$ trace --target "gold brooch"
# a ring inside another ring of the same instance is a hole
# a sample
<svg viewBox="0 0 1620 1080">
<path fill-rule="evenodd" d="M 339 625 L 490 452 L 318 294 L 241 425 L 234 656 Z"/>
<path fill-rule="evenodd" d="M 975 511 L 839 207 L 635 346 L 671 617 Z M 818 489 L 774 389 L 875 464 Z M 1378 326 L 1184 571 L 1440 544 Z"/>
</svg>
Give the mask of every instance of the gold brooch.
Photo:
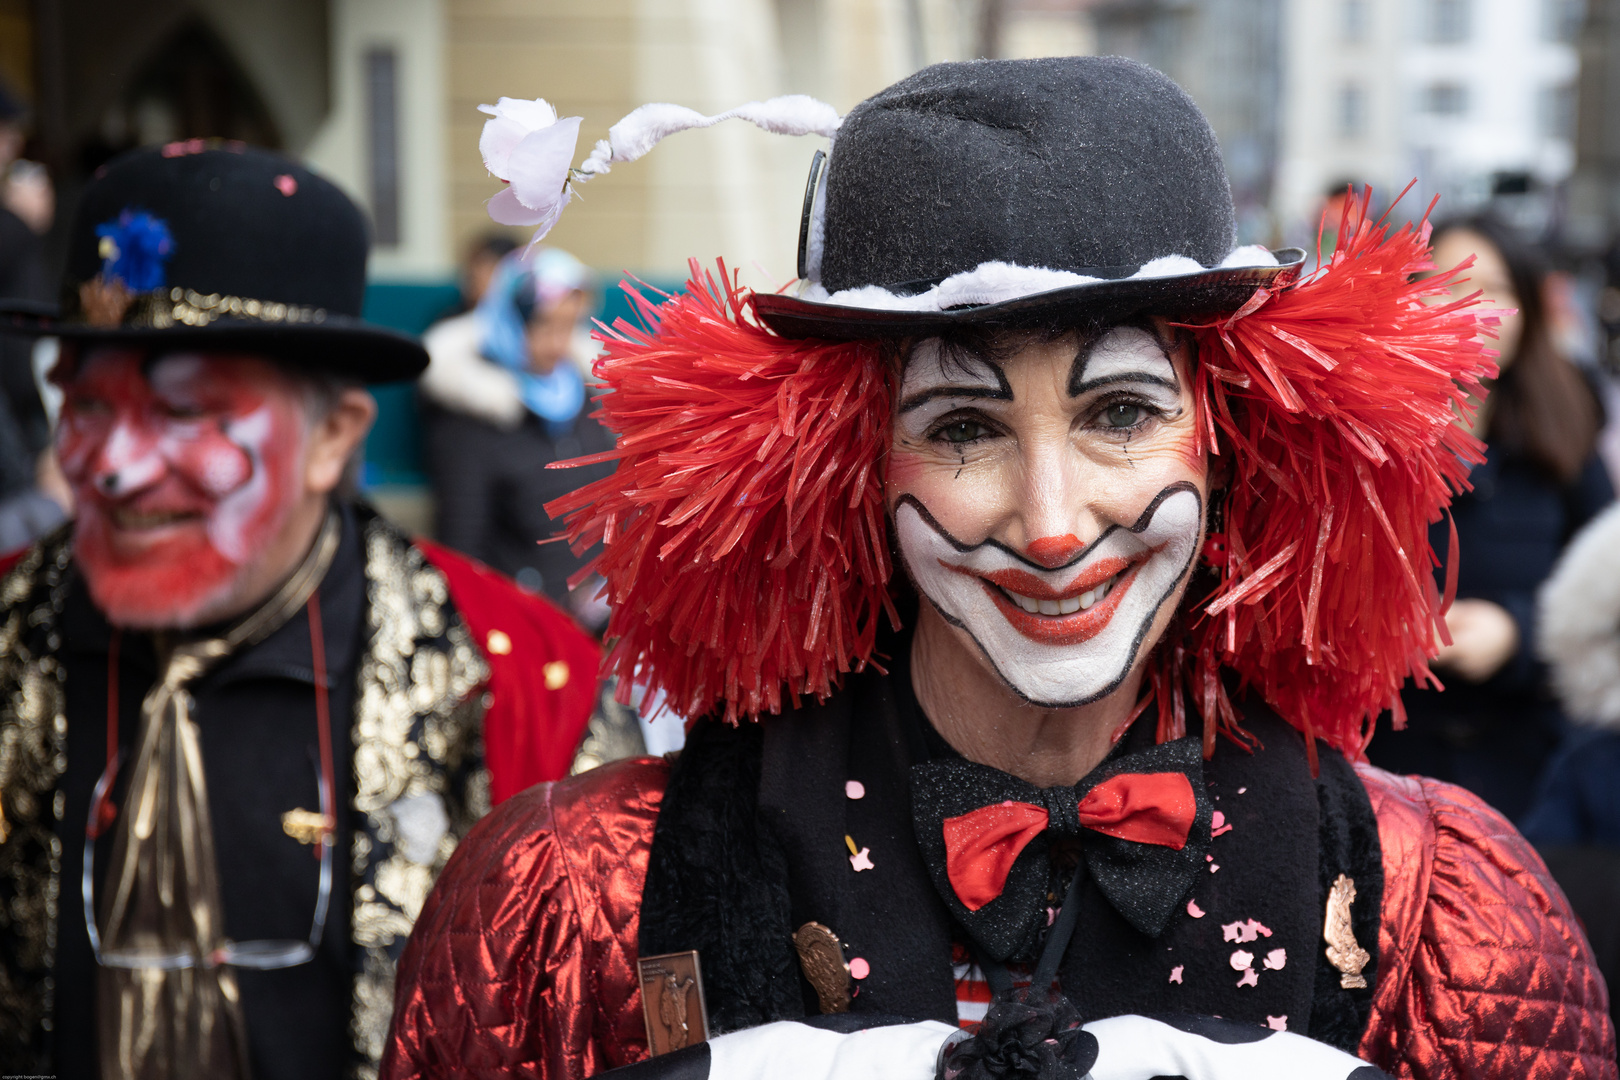
<svg viewBox="0 0 1620 1080">
<path fill-rule="evenodd" d="M 1332 885 L 1327 902 L 1323 936 L 1327 944 L 1326 958 L 1341 973 L 1340 984 L 1342 989 L 1364 989 L 1368 984 L 1361 972 L 1371 958 L 1370 954 L 1360 946 L 1354 935 L 1351 918 L 1351 907 L 1356 897 L 1354 880 L 1341 873 Z"/>
<path fill-rule="evenodd" d="M 282 826 L 285 833 L 302 844 L 313 844 L 322 840 L 328 834 L 328 824 L 325 816 L 317 812 L 300 809 L 287 811 L 281 815 Z"/>
<path fill-rule="evenodd" d="M 843 958 L 842 942 L 830 929 L 820 923 L 812 921 L 804 924 L 791 936 L 805 976 L 816 992 L 822 1015 L 848 1012 L 851 1002 L 851 974 Z"/>
</svg>

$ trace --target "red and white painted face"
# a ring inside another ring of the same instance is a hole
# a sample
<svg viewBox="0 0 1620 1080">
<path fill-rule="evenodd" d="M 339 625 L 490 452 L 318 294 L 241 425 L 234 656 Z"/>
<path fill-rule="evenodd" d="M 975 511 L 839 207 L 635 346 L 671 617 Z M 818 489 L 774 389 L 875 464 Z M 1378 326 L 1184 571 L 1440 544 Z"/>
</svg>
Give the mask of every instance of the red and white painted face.
<svg viewBox="0 0 1620 1080">
<path fill-rule="evenodd" d="M 114 625 L 143 628 L 182 627 L 206 622 L 233 602 L 246 569 L 269 548 L 303 494 L 302 474 L 307 436 L 305 398 L 297 383 L 267 360 L 245 356 L 171 352 L 150 359 L 148 352 L 123 345 L 88 349 L 79 363 L 66 362 L 55 375 L 65 394 L 56 442 L 62 469 L 76 496 L 75 555 L 98 607 Z"/>
<path fill-rule="evenodd" d="M 1196 449 L 1194 411 L 1187 391 L 1186 352 L 1142 327 L 1120 326 L 1078 345 L 1074 338 L 1027 343 L 999 359 L 945 353 L 934 340 L 919 345 L 907 362 L 893 424 L 886 493 L 903 562 L 912 581 L 945 621 L 968 636 L 999 678 L 1029 703 L 1052 708 L 1079 706 L 1118 689 L 1137 660 L 1152 649 L 1179 603 L 1201 544 L 1208 463 Z"/>
</svg>

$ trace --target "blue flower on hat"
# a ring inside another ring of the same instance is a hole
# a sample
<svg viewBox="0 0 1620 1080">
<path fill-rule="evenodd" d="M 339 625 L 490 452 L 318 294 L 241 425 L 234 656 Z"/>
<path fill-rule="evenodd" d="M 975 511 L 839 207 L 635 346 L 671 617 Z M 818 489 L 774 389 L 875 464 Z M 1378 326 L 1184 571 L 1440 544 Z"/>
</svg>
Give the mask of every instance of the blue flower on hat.
<svg viewBox="0 0 1620 1080">
<path fill-rule="evenodd" d="M 117 218 L 96 227 L 96 235 L 100 238 L 98 251 L 102 259 L 102 276 L 105 281 L 121 280 L 125 288 L 134 293 L 142 293 L 162 288 L 165 283 L 165 264 L 174 251 L 174 241 L 166 222 L 144 211 L 125 209 Z"/>
</svg>

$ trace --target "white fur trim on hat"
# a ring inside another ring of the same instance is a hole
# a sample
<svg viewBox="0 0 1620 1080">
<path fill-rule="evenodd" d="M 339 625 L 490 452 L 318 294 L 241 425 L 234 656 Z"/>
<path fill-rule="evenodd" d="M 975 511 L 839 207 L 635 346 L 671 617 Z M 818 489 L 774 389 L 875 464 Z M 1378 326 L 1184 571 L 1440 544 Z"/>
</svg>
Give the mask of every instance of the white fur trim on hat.
<svg viewBox="0 0 1620 1080">
<path fill-rule="evenodd" d="M 830 293 L 816 281 L 807 285 L 800 298 L 813 302 L 886 311 L 937 312 L 968 306 L 980 306 L 1033 296 L 1075 286 L 1096 284 L 1109 280 L 1066 271 L 991 261 L 957 274 L 916 295 L 899 295 L 874 284 Z M 1210 270 L 1188 256 L 1168 255 L 1149 261 L 1125 280 L 1157 279 L 1195 275 Z M 1220 263 L 1218 269 L 1279 266 L 1277 258 L 1262 245 L 1239 246 Z"/>
</svg>

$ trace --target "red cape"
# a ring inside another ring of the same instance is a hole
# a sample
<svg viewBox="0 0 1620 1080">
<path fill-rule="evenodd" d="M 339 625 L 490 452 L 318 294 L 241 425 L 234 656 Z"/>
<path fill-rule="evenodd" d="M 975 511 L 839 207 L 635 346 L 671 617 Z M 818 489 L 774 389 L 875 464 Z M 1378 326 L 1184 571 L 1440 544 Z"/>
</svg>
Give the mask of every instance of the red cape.
<svg viewBox="0 0 1620 1080">
<path fill-rule="evenodd" d="M 598 644 L 549 600 L 518 588 L 509 578 L 480 563 L 427 540 L 416 539 L 412 542 L 446 578 L 454 605 L 467 624 L 490 669 L 490 701 L 484 717 L 485 756 L 491 775 L 491 799 L 496 804 L 533 784 L 565 777 L 596 702 L 600 656 Z"/>
</svg>

